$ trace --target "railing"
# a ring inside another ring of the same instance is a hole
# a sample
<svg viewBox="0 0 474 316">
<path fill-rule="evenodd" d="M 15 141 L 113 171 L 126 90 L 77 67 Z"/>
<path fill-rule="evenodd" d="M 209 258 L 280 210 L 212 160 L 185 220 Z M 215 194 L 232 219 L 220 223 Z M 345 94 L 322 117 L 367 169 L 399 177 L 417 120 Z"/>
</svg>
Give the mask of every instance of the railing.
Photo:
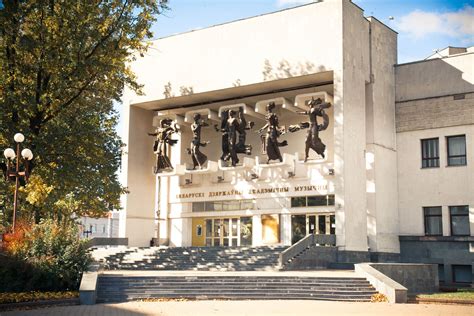
<svg viewBox="0 0 474 316">
<path fill-rule="evenodd" d="M 321 234 L 315 234 L 314 237 L 314 244 L 323 245 L 335 246 L 336 244 L 336 235 L 332 234 L 331 235 Z"/>
<path fill-rule="evenodd" d="M 308 248 L 318 245 L 324 245 L 335 246 L 336 242 L 336 235 L 314 234 L 309 234 L 279 254 L 279 264 L 281 268 L 290 260 L 294 258 L 298 255 L 303 252 Z"/>
<path fill-rule="evenodd" d="M 279 263 L 280 267 L 282 267 L 290 260 L 295 257 L 299 254 L 304 251 L 308 248 L 314 245 L 314 236 L 313 234 L 309 234 L 299 241 L 280 253 L 279 258 Z"/>
</svg>

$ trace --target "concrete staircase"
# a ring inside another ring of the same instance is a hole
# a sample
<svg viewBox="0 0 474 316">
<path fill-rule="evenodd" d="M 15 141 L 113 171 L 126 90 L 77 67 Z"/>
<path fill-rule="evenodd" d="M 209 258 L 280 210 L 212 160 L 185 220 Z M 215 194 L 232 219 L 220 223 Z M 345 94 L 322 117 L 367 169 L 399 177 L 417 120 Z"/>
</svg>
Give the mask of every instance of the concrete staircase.
<svg viewBox="0 0 474 316">
<path fill-rule="evenodd" d="M 350 301 L 370 301 L 372 295 L 377 293 L 365 278 L 351 277 L 323 277 L 263 275 L 219 275 L 215 276 L 209 275 L 177 275 L 161 276 L 119 275 L 106 273 L 99 276 L 97 298 L 97 303 L 119 302 L 155 298 L 172 298 L 201 299 L 205 300 L 212 299 L 244 300 L 249 299 L 282 299 Z"/>
<path fill-rule="evenodd" d="M 268 246 L 266 247 L 175 247 L 125 248 L 105 250 L 103 249 L 97 249 L 92 251 L 92 255 L 95 260 L 101 263 L 105 269 L 110 270 L 182 270 L 205 271 L 270 271 L 278 269 L 278 262 L 279 254 L 288 247 L 280 246 L 272 247 Z"/>
</svg>

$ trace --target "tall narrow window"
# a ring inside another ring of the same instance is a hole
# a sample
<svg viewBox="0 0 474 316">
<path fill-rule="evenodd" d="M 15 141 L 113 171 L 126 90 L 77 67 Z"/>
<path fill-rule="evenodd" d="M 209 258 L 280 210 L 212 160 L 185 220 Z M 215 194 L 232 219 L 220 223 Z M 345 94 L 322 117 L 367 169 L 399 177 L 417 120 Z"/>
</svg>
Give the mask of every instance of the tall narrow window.
<svg viewBox="0 0 474 316">
<path fill-rule="evenodd" d="M 422 168 L 423 168 L 439 167 L 439 139 L 437 138 L 432 138 L 430 139 L 422 139 L 421 141 L 422 157 Z"/>
<path fill-rule="evenodd" d="M 461 135 L 457 136 L 453 136 L 447 137 L 447 146 L 448 162 L 448 166 L 453 166 L 466 165 L 467 161 L 466 156 L 466 140 L 465 135 Z"/>
<path fill-rule="evenodd" d="M 434 207 L 423 207 L 424 214 L 425 230 L 425 235 L 436 236 L 441 236 L 442 234 L 442 213 L 441 206 L 438 206 Z"/>
<path fill-rule="evenodd" d="M 451 235 L 456 236 L 470 236 L 469 207 L 467 206 L 449 206 L 450 213 Z"/>
</svg>

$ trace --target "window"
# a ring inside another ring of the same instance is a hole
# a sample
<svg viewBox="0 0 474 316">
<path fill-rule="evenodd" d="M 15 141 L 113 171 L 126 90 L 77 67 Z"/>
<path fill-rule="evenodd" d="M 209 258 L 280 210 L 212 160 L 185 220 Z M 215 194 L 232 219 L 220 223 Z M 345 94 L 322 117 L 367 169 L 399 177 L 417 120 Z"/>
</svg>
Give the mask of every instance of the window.
<svg viewBox="0 0 474 316">
<path fill-rule="evenodd" d="M 445 282 L 444 265 L 445 264 L 438 264 L 438 275 L 439 281 L 440 283 L 444 283 Z"/>
<path fill-rule="evenodd" d="M 253 200 L 239 200 L 235 201 L 222 201 L 192 202 L 192 212 L 198 212 L 221 211 L 243 210 L 254 209 Z"/>
<path fill-rule="evenodd" d="M 335 196 L 333 195 L 318 195 L 318 196 L 296 197 L 292 197 L 291 200 L 291 207 L 322 206 L 327 206 L 334 205 L 335 203 Z"/>
<path fill-rule="evenodd" d="M 441 236 L 442 234 L 442 215 L 441 206 L 436 206 L 438 207 L 423 207 L 424 214 L 425 230 L 425 235 L 437 236 Z"/>
<path fill-rule="evenodd" d="M 426 168 L 439 167 L 439 139 L 437 138 L 432 138 L 430 139 L 422 139 L 421 141 L 422 155 L 422 168 Z"/>
<path fill-rule="evenodd" d="M 291 200 L 291 207 L 305 207 L 306 205 L 306 197 L 292 197 Z"/>
<path fill-rule="evenodd" d="M 327 196 L 308 196 L 307 199 L 307 206 L 326 206 L 327 204 Z"/>
<path fill-rule="evenodd" d="M 458 283 L 471 283 L 472 281 L 472 269 L 471 265 L 452 265 L 453 282 Z"/>
<path fill-rule="evenodd" d="M 451 235 L 456 236 L 467 236 L 470 234 L 469 211 L 469 206 L 449 206 L 450 214 Z"/>
<path fill-rule="evenodd" d="M 448 162 L 448 166 L 455 166 L 466 165 L 467 161 L 466 156 L 466 142 L 465 135 L 458 136 L 453 136 L 447 137 L 447 146 Z"/>
<path fill-rule="evenodd" d="M 205 209 L 205 202 L 196 202 L 192 203 L 192 212 L 203 212 Z"/>
</svg>

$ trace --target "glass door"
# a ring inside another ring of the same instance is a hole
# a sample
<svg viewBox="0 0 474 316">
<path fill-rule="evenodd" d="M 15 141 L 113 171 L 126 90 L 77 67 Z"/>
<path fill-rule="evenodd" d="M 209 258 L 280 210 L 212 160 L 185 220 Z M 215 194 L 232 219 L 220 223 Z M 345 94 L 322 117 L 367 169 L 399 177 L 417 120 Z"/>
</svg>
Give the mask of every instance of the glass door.
<svg viewBox="0 0 474 316">
<path fill-rule="evenodd" d="M 206 219 L 206 246 L 239 246 L 239 240 L 240 222 L 239 218 L 214 218 L 212 219 Z"/>
<path fill-rule="evenodd" d="M 317 234 L 326 234 L 327 232 L 327 215 L 319 215 L 317 216 L 318 222 L 318 227 Z"/>
<path fill-rule="evenodd" d="M 297 242 L 306 236 L 307 232 L 306 221 L 306 215 L 292 215 L 291 218 L 291 228 L 292 244 L 296 243 Z"/>
<path fill-rule="evenodd" d="M 239 246 L 251 246 L 252 244 L 252 217 L 241 217 L 240 220 L 239 230 L 240 236 L 239 240 L 240 242 Z"/>
</svg>

